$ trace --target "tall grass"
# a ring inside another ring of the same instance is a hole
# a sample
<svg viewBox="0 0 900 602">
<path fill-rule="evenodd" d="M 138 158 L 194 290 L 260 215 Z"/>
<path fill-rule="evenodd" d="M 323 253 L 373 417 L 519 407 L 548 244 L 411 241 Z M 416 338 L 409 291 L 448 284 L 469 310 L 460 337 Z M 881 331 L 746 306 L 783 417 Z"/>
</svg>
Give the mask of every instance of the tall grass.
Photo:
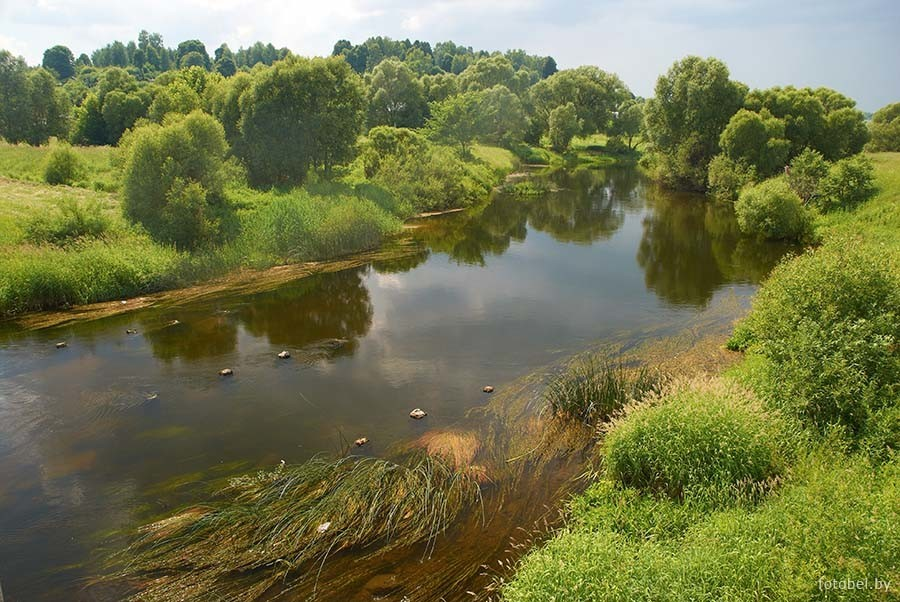
<svg viewBox="0 0 900 602">
<path fill-rule="evenodd" d="M 44 168 L 50 155 L 59 145 L 55 143 L 37 147 L 24 144 L 11 144 L 0 141 L 0 176 L 18 180 L 37 182 L 44 182 Z M 115 149 L 111 147 L 71 147 L 72 152 L 84 168 L 72 184 L 78 187 L 104 191 L 113 191 L 118 189 L 118 177 L 114 157 Z"/>
<path fill-rule="evenodd" d="M 413 455 L 398 463 L 372 458 L 348 457 L 334 462 L 318 458 L 296 466 L 282 466 L 273 471 L 233 480 L 223 494 L 225 500 L 215 506 L 188 509 L 183 513 L 147 526 L 120 559 L 125 564 L 113 578 L 141 585 L 140 590 L 127 599 L 145 602 L 196 599 L 256 600 L 278 582 L 288 587 L 313 583 L 320 567 L 329 557 L 351 548 L 378 554 L 404 546 L 421 544 L 426 556 L 437 538 L 460 513 L 476 507 L 481 497 L 478 483 L 465 471 L 455 471 L 438 460 L 425 455 Z"/>
<path fill-rule="evenodd" d="M 645 367 L 630 370 L 621 365 L 617 365 L 608 360 L 599 360 L 592 358 L 587 360 L 578 360 L 549 382 L 544 395 L 545 405 L 553 416 L 571 420 L 576 420 L 592 425 L 607 420 L 628 403 L 650 393 L 659 393 L 664 379 L 659 373 Z"/>
</svg>

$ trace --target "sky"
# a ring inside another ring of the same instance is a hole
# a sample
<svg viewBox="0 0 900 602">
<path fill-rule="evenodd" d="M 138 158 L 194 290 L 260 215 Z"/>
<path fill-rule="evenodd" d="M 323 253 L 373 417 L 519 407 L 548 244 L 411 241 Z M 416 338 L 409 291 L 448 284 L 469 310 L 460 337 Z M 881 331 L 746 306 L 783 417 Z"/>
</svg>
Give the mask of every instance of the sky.
<svg viewBox="0 0 900 602">
<path fill-rule="evenodd" d="M 0 0 L 0 47 L 24 57 L 31 64 L 39 64 L 44 49 L 59 43 L 70 47 L 77 57 L 115 40 L 135 40 L 140 29 L 161 33 L 168 47 L 190 38 L 202 39 L 210 52 L 224 41 L 233 49 L 261 40 L 303 55 L 328 55 L 338 38 L 358 43 L 373 35 L 433 42 L 448 40 L 485 50 L 525 49 L 528 53 L 553 56 L 561 69 L 589 63 L 619 74 L 635 94 L 651 97 L 655 80 L 676 60 L 688 54 L 718 57 L 726 62 L 733 77 L 754 88 L 786 85 L 831 87 L 856 99 L 861 110 L 872 111 L 900 99 L 900 0 L 605 0 L 601 1 L 497 0 L 330 0 L 302 1 L 268 0 L 153 0 L 139 3 L 122 0 Z"/>
</svg>

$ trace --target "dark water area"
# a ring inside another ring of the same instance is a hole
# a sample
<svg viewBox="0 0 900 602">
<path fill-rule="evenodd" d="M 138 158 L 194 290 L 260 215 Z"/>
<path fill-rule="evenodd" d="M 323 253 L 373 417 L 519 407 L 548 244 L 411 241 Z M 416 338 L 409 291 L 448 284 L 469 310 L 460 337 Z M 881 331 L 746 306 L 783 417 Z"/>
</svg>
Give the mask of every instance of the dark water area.
<svg viewBox="0 0 900 602">
<path fill-rule="evenodd" d="M 531 198 L 497 193 L 488 205 L 466 212 L 418 221 L 403 235 L 415 238 L 421 250 L 415 255 L 293 281 L 273 291 L 145 310 L 53 329 L 27 332 L 0 325 L 0 580 L 5 602 L 86 598 L 83 579 L 97 573 L 103 550 L 122 545 L 121 537 L 111 536 L 204 499 L 230 476 L 327 453 L 338 454 L 360 435 L 371 440 L 362 452 L 377 456 L 432 429 L 457 424 L 470 409 L 486 403 L 483 385 L 497 387 L 613 336 L 674 332 L 726 296 L 745 303 L 786 248 L 741 238 L 730 208 L 712 204 L 699 196 L 668 193 L 648 182 L 632 167 L 545 174 L 553 192 Z M 410 421 L 408 412 L 417 406 L 429 412 L 425 421 Z M 232 378 L 217 375 L 225 367 L 235 370 Z M 288 349 L 290 360 L 275 356 Z"/>
</svg>

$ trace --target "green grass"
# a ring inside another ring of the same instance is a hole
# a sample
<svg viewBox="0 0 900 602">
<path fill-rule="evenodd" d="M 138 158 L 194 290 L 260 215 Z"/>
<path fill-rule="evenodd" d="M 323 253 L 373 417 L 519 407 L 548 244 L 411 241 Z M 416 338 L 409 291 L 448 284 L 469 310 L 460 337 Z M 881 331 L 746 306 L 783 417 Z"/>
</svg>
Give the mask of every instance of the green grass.
<svg viewBox="0 0 900 602">
<path fill-rule="evenodd" d="M 36 147 L 25 144 L 11 144 L 0 141 L 0 176 L 12 179 L 33 182 L 43 182 L 45 162 L 54 144 Z M 72 147 L 86 169 L 84 177 L 74 183 L 76 187 L 105 191 L 113 191 L 118 189 L 117 169 L 114 163 L 115 148 L 91 146 L 89 147 Z"/>
<path fill-rule="evenodd" d="M 471 150 L 472 155 L 477 159 L 487 164 L 489 168 L 498 173 L 503 174 L 509 173 L 515 170 L 520 162 L 512 151 L 503 148 L 479 144 L 473 144 Z"/>
</svg>

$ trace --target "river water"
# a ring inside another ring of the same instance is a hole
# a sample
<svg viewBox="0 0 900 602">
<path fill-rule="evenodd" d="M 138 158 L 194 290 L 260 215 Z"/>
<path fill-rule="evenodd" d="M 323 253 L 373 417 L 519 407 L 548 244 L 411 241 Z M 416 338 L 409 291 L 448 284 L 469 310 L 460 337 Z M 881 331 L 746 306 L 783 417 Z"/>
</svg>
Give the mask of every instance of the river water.
<svg viewBox="0 0 900 602">
<path fill-rule="evenodd" d="M 5 602 L 94 598 L 83 590 L 84 579 L 96 573 L 98 557 L 121 541 L 109 535 L 196 502 L 229 476 L 346 449 L 348 441 L 363 436 L 370 440 L 363 453 L 377 456 L 432 429 L 456 423 L 470 409 L 487 401 L 482 386 L 502 387 L 514 379 L 613 336 L 677 330 L 727 296 L 744 303 L 786 249 L 741 238 L 730 209 L 707 202 L 702 196 L 667 193 L 645 180 L 634 167 L 558 172 L 543 177 L 553 192 L 527 197 L 495 193 L 490 203 L 470 211 L 417 221 L 402 236 L 414 238 L 419 252 L 403 258 L 293 281 L 272 291 L 243 296 L 224 295 L 191 304 L 149 309 L 47 330 L 23 331 L 10 324 L 0 325 L 0 582 Z M 417 406 L 429 412 L 425 421 L 411 421 L 407 413 Z M 217 375 L 225 367 L 235 370 L 231 378 Z M 275 356 L 288 349 L 290 360 Z"/>
</svg>

